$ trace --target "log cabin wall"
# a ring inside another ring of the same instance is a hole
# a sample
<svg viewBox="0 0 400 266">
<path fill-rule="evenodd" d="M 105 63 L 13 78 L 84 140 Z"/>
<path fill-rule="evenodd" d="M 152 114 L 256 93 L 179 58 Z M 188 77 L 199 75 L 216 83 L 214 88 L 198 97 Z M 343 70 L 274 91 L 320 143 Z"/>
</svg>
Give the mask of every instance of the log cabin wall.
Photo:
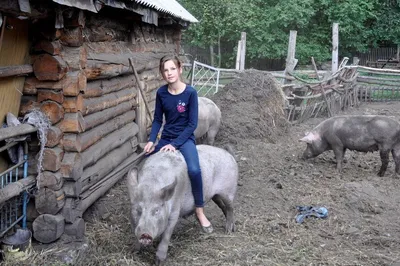
<svg viewBox="0 0 400 266">
<path fill-rule="evenodd" d="M 139 96 L 136 80 L 129 65 L 128 58 L 132 58 L 145 90 L 145 95 L 153 113 L 154 109 L 156 89 L 163 84 L 158 68 L 159 60 L 165 54 L 178 52 L 180 41 L 180 27 L 173 25 L 157 26 L 141 22 L 138 16 L 108 9 L 97 14 L 73 8 L 64 8 L 56 16 L 37 21 L 33 26 L 31 55 L 34 73 L 26 78 L 21 102 L 20 115 L 24 115 L 34 108 L 38 108 L 48 116 L 52 124 L 48 134 L 43 163 L 43 172 L 38 181 L 38 189 L 34 204 L 30 204 L 29 211 L 35 239 L 44 243 L 53 242 L 64 234 L 79 238 L 84 235 L 85 225 L 83 218 L 84 211 L 126 174 L 126 169 L 121 168 L 122 163 L 136 160 L 138 142 L 145 141 L 151 125 Z M 38 149 L 38 142 L 33 141 L 30 145 L 31 166 L 36 164 Z M 35 174 L 35 167 L 31 167 L 30 174 Z"/>
</svg>

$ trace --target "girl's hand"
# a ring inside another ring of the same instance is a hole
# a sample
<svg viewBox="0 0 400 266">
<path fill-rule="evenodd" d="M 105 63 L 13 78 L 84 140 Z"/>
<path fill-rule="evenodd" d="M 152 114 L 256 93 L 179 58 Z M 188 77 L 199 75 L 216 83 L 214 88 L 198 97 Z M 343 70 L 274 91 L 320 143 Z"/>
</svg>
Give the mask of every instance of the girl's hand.
<svg viewBox="0 0 400 266">
<path fill-rule="evenodd" d="M 154 151 L 155 147 L 154 148 L 154 143 L 150 141 L 151 142 L 149 142 L 145 145 L 144 150 L 146 153 L 147 154 L 148 154 Z"/>
<path fill-rule="evenodd" d="M 162 151 L 170 151 L 175 152 L 176 150 L 176 148 L 170 144 L 164 146 L 159 150 Z"/>
</svg>

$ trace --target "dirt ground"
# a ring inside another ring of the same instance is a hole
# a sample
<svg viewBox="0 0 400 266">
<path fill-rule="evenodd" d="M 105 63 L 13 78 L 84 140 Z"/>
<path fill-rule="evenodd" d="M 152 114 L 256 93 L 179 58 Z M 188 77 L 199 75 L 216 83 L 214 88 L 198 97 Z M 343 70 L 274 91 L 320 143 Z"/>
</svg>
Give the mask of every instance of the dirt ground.
<svg viewBox="0 0 400 266">
<path fill-rule="evenodd" d="M 226 142 L 234 143 L 240 174 L 235 210 L 237 231 L 230 235 L 224 234 L 224 216 L 213 202 L 206 205 L 206 212 L 216 231 L 210 235 L 201 234 L 199 226 L 193 217 L 180 220 L 174 232 L 168 253 L 167 265 L 400 265 L 400 192 L 400 179 L 393 178 L 394 168 L 392 159 L 384 177 L 377 177 L 380 161 L 378 153 L 367 153 L 347 152 L 342 175 L 336 172 L 333 152 L 327 152 L 316 158 L 305 161 L 297 158 L 305 148 L 305 144 L 298 141 L 304 134 L 326 118 L 313 118 L 301 124 L 289 126 L 284 121 L 279 121 L 279 114 L 267 124 L 263 124 L 262 103 L 268 100 L 256 93 L 258 85 L 246 90 L 246 83 L 241 82 L 244 87 L 238 88 L 228 87 L 233 94 L 214 99 L 221 105 L 224 121 L 215 146 L 223 146 Z M 129 201 L 124 179 L 114 187 L 85 213 L 87 224 L 85 248 L 75 261 L 74 265 L 150 265 L 154 262 L 156 245 L 143 250 L 138 254 L 132 253 L 133 239 L 129 223 Z M 376 114 L 392 116 L 400 121 L 400 103 L 377 103 L 373 104 L 363 104 L 359 107 L 348 110 L 343 114 Z M 325 206 L 329 212 L 327 219 L 309 218 L 302 224 L 295 223 L 296 209 L 299 205 Z M 50 252 L 43 251 L 36 258 L 49 256 Z M 238 103 L 220 104 L 229 99 Z M 231 98 L 241 94 L 244 99 Z M 251 136 L 246 139 L 246 131 Z"/>
</svg>

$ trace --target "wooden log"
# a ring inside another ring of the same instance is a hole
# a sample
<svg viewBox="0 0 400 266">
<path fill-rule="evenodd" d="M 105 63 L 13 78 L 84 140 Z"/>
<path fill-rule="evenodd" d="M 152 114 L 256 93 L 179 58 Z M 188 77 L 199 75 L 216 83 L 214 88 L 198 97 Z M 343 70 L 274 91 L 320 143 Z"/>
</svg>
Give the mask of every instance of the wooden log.
<svg viewBox="0 0 400 266">
<path fill-rule="evenodd" d="M 63 133 L 58 127 L 54 126 L 50 126 L 47 132 L 47 142 L 46 142 L 45 146 L 51 148 L 57 146 L 60 142 L 63 136 Z"/>
<path fill-rule="evenodd" d="M 117 106 L 106 109 L 102 111 L 91 114 L 84 117 L 85 125 L 86 130 L 93 128 L 117 116 L 129 111 L 130 110 L 134 107 L 136 106 L 136 101 L 137 100 L 133 99 L 132 100 L 118 104 Z"/>
<path fill-rule="evenodd" d="M 60 171 L 61 174 L 65 180 L 75 181 L 79 179 L 81 176 L 83 171 L 83 167 L 81 155 L 82 154 L 78 153 L 66 152 L 64 155 L 63 162 L 62 160 Z"/>
<path fill-rule="evenodd" d="M 85 70 L 86 76 L 88 80 L 105 79 L 127 74 L 133 74 L 128 64 L 128 60 L 127 59 L 131 57 L 135 58 L 135 53 L 128 53 L 120 55 L 110 54 L 98 54 L 88 53 L 88 59 L 87 66 Z M 158 60 L 148 61 L 144 60 L 140 62 L 135 62 L 135 67 L 138 73 L 141 73 L 146 70 L 153 69 L 159 64 Z"/>
<path fill-rule="evenodd" d="M 83 171 L 81 179 L 82 185 L 83 185 L 82 192 L 86 191 L 88 189 L 95 184 L 101 179 L 108 174 L 120 164 L 127 158 L 136 151 L 137 147 L 137 138 L 135 137 L 129 141 L 125 143 L 119 147 L 113 150 L 108 153 L 103 157 L 97 161 L 94 165 L 88 167 Z"/>
<path fill-rule="evenodd" d="M 33 237 L 38 241 L 42 243 L 50 243 L 56 241 L 64 232 L 65 228 L 65 224 L 64 217 L 60 215 L 43 214 L 36 218 L 32 224 L 33 228 Z"/>
<path fill-rule="evenodd" d="M 86 192 L 82 193 L 82 200 L 76 200 L 72 198 L 67 198 L 65 204 L 64 208 L 62 209 L 62 213 L 67 223 L 72 223 L 79 218 L 81 218 L 83 214 L 94 202 L 108 191 L 117 182 L 126 174 L 129 169 L 124 169 L 116 168 L 108 175 L 98 184 L 93 186 L 93 188 L 87 189 Z M 127 163 L 134 165 L 136 161 L 143 157 L 135 153 L 131 153 L 120 165 L 124 165 Z"/>
<path fill-rule="evenodd" d="M 84 11 L 79 9 L 76 9 L 69 18 L 64 18 L 64 27 L 68 28 L 75 27 L 79 27 L 84 28 L 86 23 L 86 17 Z"/>
<path fill-rule="evenodd" d="M 23 116 L 28 113 L 35 109 L 39 109 L 40 108 L 40 104 L 37 101 L 37 97 L 35 96 L 26 96 L 24 94 L 21 98 L 20 108 L 19 113 L 20 116 Z"/>
<path fill-rule="evenodd" d="M 61 148 L 57 147 L 53 148 L 45 148 L 43 154 L 43 159 L 42 166 L 44 170 L 46 170 L 55 172 L 59 170 L 61 166 L 61 162 L 63 158 L 64 154 L 64 152 Z"/>
<path fill-rule="evenodd" d="M 67 151 L 74 151 L 81 152 L 85 150 L 91 146 L 102 138 L 114 131 L 122 127 L 128 123 L 134 121 L 135 115 L 135 111 L 131 110 L 104 123 L 96 127 L 81 134 L 65 134 L 63 138 L 63 148 Z M 132 133 L 134 136 L 137 132 L 132 131 Z"/>
<path fill-rule="evenodd" d="M 65 61 L 61 57 L 57 56 L 52 56 L 48 54 L 42 54 L 37 57 L 33 64 L 33 70 L 36 78 L 43 81 L 44 80 L 58 81 L 62 79 L 66 74 L 68 70 L 68 67 Z"/>
<path fill-rule="evenodd" d="M 67 63 L 69 70 L 70 71 L 79 71 L 85 68 L 86 68 L 87 60 L 87 51 L 85 47 L 83 46 L 79 46 L 81 47 L 64 47 L 63 52 L 62 50 L 61 56 L 66 63 Z"/>
<path fill-rule="evenodd" d="M 113 150 L 118 147 L 122 145 L 138 133 L 139 130 L 137 125 L 133 122 L 131 122 L 109 134 L 101 139 L 97 142 L 82 153 L 82 160 L 84 169 L 89 166 L 95 163 L 103 157 L 111 150 Z"/>
<path fill-rule="evenodd" d="M 56 191 L 46 188 L 40 188 L 37 193 L 35 197 L 35 203 L 37 211 L 41 214 L 52 214 L 54 215 L 58 213 L 63 207 L 65 202 L 65 198 L 64 191 L 61 189 Z"/>
<path fill-rule="evenodd" d="M 64 94 L 60 91 L 48 90 L 44 89 L 40 89 L 38 90 L 37 91 L 37 100 L 38 102 L 42 102 L 48 100 L 54 101 L 61 104 L 64 102 Z"/>
<path fill-rule="evenodd" d="M 84 39 L 82 29 L 81 27 L 76 27 L 74 28 L 68 28 L 70 29 L 65 28 L 61 31 L 60 42 L 64 45 L 74 47 L 78 47 L 83 45 Z"/>
<path fill-rule="evenodd" d="M 161 80 L 154 80 L 150 81 L 145 81 L 144 84 L 145 92 L 150 92 L 155 91 L 163 85 L 165 84 L 165 81 Z"/>
<path fill-rule="evenodd" d="M 69 236 L 75 237 L 75 239 L 81 239 L 83 238 L 85 233 L 86 227 L 84 219 L 80 218 L 78 218 L 71 224 L 65 224 L 65 229 L 64 234 L 68 235 Z"/>
<path fill-rule="evenodd" d="M 106 26 L 100 26 L 102 25 L 98 26 L 94 26 L 90 27 L 84 29 L 84 34 L 87 41 L 92 42 L 106 42 L 127 41 L 129 33 L 127 31 L 115 29 L 112 29 Z"/>
<path fill-rule="evenodd" d="M 136 90 L 130 89 L 132 88 L 128 88 L 123 90 L 107 94 L 100 97 L 85 99 L 84 100 L 84 110 L 83 115 L 85 115 L 93 113 L 104 110 L 105 109 L 116 106 L 121 103 L 124 102 L 131 100 L 136 97 Z"/>
<path fill-rule="evenodd" d="M 1 66 L 0 69 L 0 78 L 10 77 L 15 76 L 19 76 L 28 74 L 33 73 L 33 69 L 32 65 L 28 64 L 24 65 L 8 66 Z"/>
<path fill-rule="evenodd" d="M 36 52 L 45 52 L 51 55 L 60 55 L 62 50 L 62 46 L 60 42 L 57 40 L 58 41 L 41 40 L 33 46 L 33 51 Z"/>
<path fill-rule="evenodd" d="M 67 181 L 64 183 L 64 187 L 63 187 L 66 197 L 77 197 L 81 194 L 82 188 L 82 183 L 81 179 L 79 179 L 75 181 Z"/>
<path fill-rule="evenodd" d="M 10 199 L 21 194 L 24 191 L 32 187 L 36 184 L 36 180 L 35 176 L 29 176 L 26 178 L 24 178 L 12 183 L 11 183 L 0 189 L 0 206 L 5 202 Z"/>
<path fill-rule="evenodd" d="M 131 88 L 135 87 L 136 81 L 134 80 L 132 75 L 126 75 L 128 76 L 116 77 L 111 79 L 101 80 L 92 81 L 87 83 L 87 87 L 83 98 L 97 97 L 113 92 L 128 88 L 128 87 Z"/>
<path fill-rule="evenodd" d="M 68 113 L 73 113 L 80 112 L 84 110 L 84 104 L 83 95 L 81 94 L 79 94 L 75 97 L 66 97 L 64 98 L 63 107 L 65 112 Z"/>
<path fill-rule="evenodd" d="M 6 139 L 18 136 L 32 133 L 37 131 L 37 128 L 31 125 L 27 124 L 21 124 L 16 126 L 4 128 L 0 128 L 0 141 L 2 141 Z"/>
<path fill-rule="evenodd" d="M 51 190 L 59 190 L 63 187 L 64 181 L 62 175 L 60 171 L 56 172 L 47 171 L 43 171 L 38 179 L 38 183 L 37 184 L 39 188 L 47 188 Z"/>
<path fill-rule="evenodd" d="M 64 111 L 63 107 L 59 104 L 53 101 L 44 101 L 46 102 L 42 102 L 40 106 L 40 110 L 48 117 L 52 125 L 53 125 L 60 121 L 64 116 Z"/>
<path fill-rule="evenodd" d="M 78 113 L 67 113 L 64 115 L 64 119 L 59 123 L 57 125 L 61 130 L 62 132 L 67 133 L 77 133 L 84 132 L 85 130 L 85 125 L 83 117 L 81 113 L 77 112 Z"/>
<path fill-rule="evenodd" d="M 41 81 L 34 77 L 28 77 L 25 81 L 23 92 L 25 94 L 36 94 L 38 88 L 56 90 L 62 90 L 65 97 L 66 96 L 77 96 L 81 91 L 84 92 L 86 88 L 87 81 L 85 76 L 83 72 L 75 71 L 73 72 L 68 72 L 62 80 L 58 81 Z"/>
</svg>

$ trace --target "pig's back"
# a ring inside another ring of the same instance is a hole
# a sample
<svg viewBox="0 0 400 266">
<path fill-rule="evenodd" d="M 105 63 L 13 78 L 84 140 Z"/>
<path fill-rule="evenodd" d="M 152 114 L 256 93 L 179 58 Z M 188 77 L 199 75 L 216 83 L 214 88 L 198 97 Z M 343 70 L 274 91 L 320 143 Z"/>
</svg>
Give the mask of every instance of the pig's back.
<svg viewBox="0 0 400 266">
<path fill-rule="evenodd" d="M 351 150 L 366 151 L 372 151 L 377 150 L 379 144 L 384 144 L 388 146 L 392 146 L 400 141 L 400 125 L 397 121 L 386 116 L 364 115 L 357 116 L 341 116 L 330 118 L 319 125 L 319 130 L 323 131 L 323 135 L 330 144 L 338 144 L 335 142 L 339 142 Z"/>
</svg>

